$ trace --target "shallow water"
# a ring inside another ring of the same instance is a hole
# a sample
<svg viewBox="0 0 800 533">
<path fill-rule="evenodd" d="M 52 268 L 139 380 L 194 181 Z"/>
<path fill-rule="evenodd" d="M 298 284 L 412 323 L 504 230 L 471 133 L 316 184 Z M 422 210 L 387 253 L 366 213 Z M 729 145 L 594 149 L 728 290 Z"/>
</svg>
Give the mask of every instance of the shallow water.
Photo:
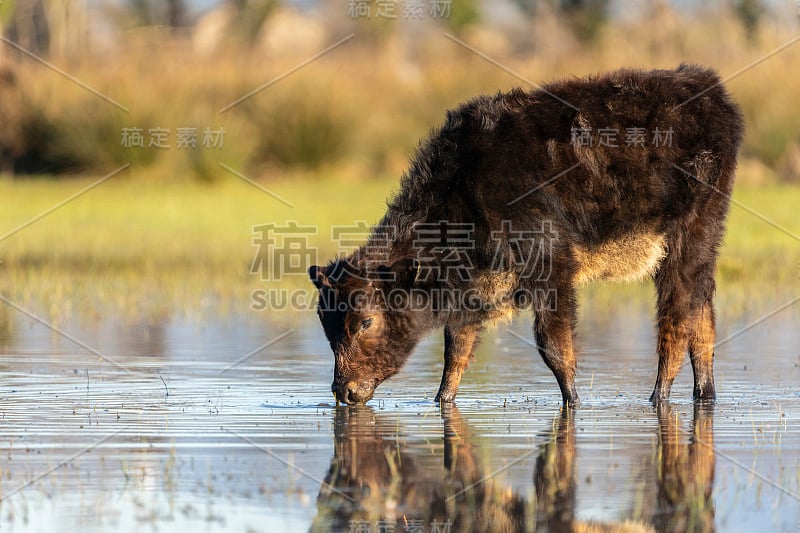
<svg viewBox="0 0 800 533">
<path fill-rule="evenodd" d="M 271 322 L 262 314 L 219 319 L 174 319 L 155 324 L 72 320 L 59 326 L 102 355 L 104 359 L 21 315 L 0 333 L 0 458 L 0 531 L 188 529 L 244 531 L 377 531 L 391 522 L 397 532 L 420 525 L 423 531 L 538 529 L 556 531 L 593 525 L 609 530 L 655 531 L 800 531 L 800 347 L 796 310 L 787 309 L 718 347 L 716 363 L 718 401 L 712 406 L 691 402 L 691 374 L 688 361 L 677 380 L 670 405 L 657 410 L 646 401 L 655 377 L 654 337 L 650 316 L 635 307 L 607 316 L 586 303 L 580 325 L 581 363 L 577 386 L 583 402 L 578 410 L 562 412 L 556 382 L 528 343 L 530 328 L 524 316 L 487 334 L 461 386 L 456 408 L 441 410 L 432 402 L 441 372 L 439 337 L 429 339 L 420 347 L 400 375 L 381 386 L 365 408 L 334 408 L 330 391 L 332 356 L 313 316 L 296 323 Z M 720 339 L 761 317 L 746 315 L 720 320 Z"/>
</svg>

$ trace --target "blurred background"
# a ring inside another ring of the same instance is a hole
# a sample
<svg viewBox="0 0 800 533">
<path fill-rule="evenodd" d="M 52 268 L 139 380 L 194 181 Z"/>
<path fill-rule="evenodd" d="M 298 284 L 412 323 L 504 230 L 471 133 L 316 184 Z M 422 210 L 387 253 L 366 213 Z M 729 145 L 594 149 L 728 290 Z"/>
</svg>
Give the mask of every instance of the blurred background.
<svg viewBox="0 0 800 533">
<path fill-rule="evenodd" d="M 445 31 L 533 83 L 620 67 L 669 68 L 686 61 L 709 65 L 728 76 L 797 35 L 797 3 L 762 0 L 729 0 L 714 2 L 652 0 L 637 2 L 606 0 L 384 0 L 342 1 L 238 0 L 3 0 L 0 4 L 0 25 L 5 41 L 0 51 L 1 166 L 4 176 L 17 178 L 40 174 L 63 176 L 105 171 L 128 162 L 151 180 L 208 182 L 221 179 L 220 158 L 258 178 L 304 171 L 309 180 L 334 171 L 357 181 L 399 175 L 419 137 L 442 120 L 444 110 L 473 95 L 526 84 L 445 36 Z M 800 181 L 800 133 L 798 125 L 800 79 L 789 74 L 799 54 L 789 48 L 729 85 L 745 111 L 748 126 L 744 154 L 744 179 L 755 182 Z M 216 130 L 228 126 L 222 153 L 174 149 L 176 128 L 191 128 Z M 171 146 L 161 150 L 127 150 L 123 145 L 122 128 L 143 128 L 146 141 L 149 128 L 170 129 Z M 220 111 L 227 105 L 353 33 L 353 38 L 305 68 L 232 108 Z M 120 105 L 105 101 L 79 84 L 43 66 L 33 53 Z"/>
<path fill-rule="evenodd" d="M 753 293 L 779 293 L 799 278 L 794 206 L 800 201 L 800 77 L 794 75 L 800 56 L 797 3 L 771 0 L 672 1 L 560 0 L 366 0 L 362 1 L 216 0 L 0 0 L 0 291 L 10 299 L 46 310 L 52 320 L 76 310 L 142 313 L 151 317 L 212 307 L 249 309 L 254 289 L 272 281 L 251 273 L 258 253 L 255 226 L 293 221 L 316 229 L 307 233 L 319 263 L 343 249 L 331 236 L 331 225 L 376 222 L 419 140 L 443 120 L 445 110 L 474 95 L 623 67 L 672 68 L 685 61 L 716 68 L 745 113 L 746 131 L 735 198 L 763 218 L 733 207 L 730 232 L 720 264 L 721 284 L 737 284 L 732 297 L 747 306 Z M 306 286 L 304 268 L 281 280 L 282 284 Z"/>
</svg>

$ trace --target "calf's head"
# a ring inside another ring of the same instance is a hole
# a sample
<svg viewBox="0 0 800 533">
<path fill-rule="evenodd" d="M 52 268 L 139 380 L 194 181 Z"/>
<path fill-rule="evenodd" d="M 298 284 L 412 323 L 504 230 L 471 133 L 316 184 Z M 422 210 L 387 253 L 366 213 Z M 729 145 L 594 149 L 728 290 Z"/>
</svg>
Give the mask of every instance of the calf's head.
<svg viewBox="0 0 800 533">
<path fill-rule="evenodd" d="M 412 286 L 417 268 L 412 260 L 401 260 L 388 267 L 379 267 L 376 273 L 361 272 L 343 258 L 324 267 L 313 266 L 308 269 L 309 277 L 319 291 L 318 316 L 335 357 L 334 374 L 332 390 L 337 400 L 347 404 L 363 403 L 371 399 L 376 387 L 385 380 L 398 372 L 424 333 L 414 312 L 406 305 L 408 292 Z"/>
</svg>

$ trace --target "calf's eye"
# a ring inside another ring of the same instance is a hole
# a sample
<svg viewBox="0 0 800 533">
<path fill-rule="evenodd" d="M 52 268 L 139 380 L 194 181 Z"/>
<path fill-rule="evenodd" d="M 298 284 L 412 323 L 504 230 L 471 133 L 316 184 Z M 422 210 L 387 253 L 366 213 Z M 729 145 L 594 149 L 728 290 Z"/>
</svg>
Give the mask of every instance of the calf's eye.
<svg viewBox="0 0 800 533">
<path fill-rule="evenodd" d="M 368 328 L 372 325 L 373 319 L 371 318 L 366 318 L 361 321 L 361 330 L 364 330 Z"/>
</svg>

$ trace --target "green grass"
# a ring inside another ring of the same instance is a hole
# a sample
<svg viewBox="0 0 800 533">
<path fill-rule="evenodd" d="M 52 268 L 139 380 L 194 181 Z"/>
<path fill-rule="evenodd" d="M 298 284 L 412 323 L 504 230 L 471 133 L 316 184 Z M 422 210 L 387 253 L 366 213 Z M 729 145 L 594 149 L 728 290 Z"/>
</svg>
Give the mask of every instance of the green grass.
<svg viewBox="0 0 800 533">
<path fill-rule="evenodd" d="M 0 242 L 0 290 L 6 297 L 49 313 L 52 319 L 73 312 L 122 312 L 152 316 L 169 315 L 179 309 L 191 314 L 208 301 L 223 311 L 248 298 L 251 290 L 265 286 L 258 276 L 248 273 L 257 248 L 252 245 L 254 225 L 291 222 L 318 227 L 318 234 L 310 236 L 310 244 L 318 248 L 318 260 L 323 263 L 337 252 L 337 243 L 331 239 L 331 227 L 363 220 L 370 224 L 376 222 L 384 211 L 386 198 L 396 186 L 396 180 L 380 180 L 351 183 L 333 176 L 317 180 L 286 179 L 262 183 L 266 188 L 293 203 L 291 208 L 231 174 L 215 184 L 141 182 L 122 173 Z M 734 204 L 719 264 L 718 286 L 721 297 L 745 306 L 750 299 L 798 294 L 800 263 L 800 241 Z M 87 186 L 92 181 L 38 179 L 19 181 L 0 180 L 0 196 L 6 200 L 0 213 L 0 237 Z M 764 188 L 738 188 L 734 199 L 797 236 L 800 232 L 796 208 L 800 203 L 800 187 L 775 184 Z M 618 298 L 643 292 L 635 286 L 615 286 L 586 289 L 591 293 L 606 296 L 611 306 Z M 303 287 L 307 286 L 303 272 L 284 278 L 282 286 Z"/>
<path fill-rule="evenodd" d="M 0 256 L 7 264 L 25 268 L 56 266 L 67 271 L 103 271 L 136 268 L 154 274 L 158 271 L 187 268 L 212 271 L 231 271 L 248 262 L 252 255 L 251 234 L 253 226 L 272 222 L 281 224 L 294 219 L 299 225 L 319 225 L 319 235 L 310 238 L 329 254 L 333 249 L 330 242 L 330 225 L 351 223 L 360 218 L 374 223 L 383 211 L 385 198 L 393 188 L 390 182 L 368 182 L 355 185 L 332 179 L 311 183 L 298 180 L 262 184 L 264 188 L 289 201 L 293 208 L 233 176 L 221 183 L 212 185 L 135 183 L 121 175 L 92 190 L 0 243 Z M 85 187 L 89 182 L 74 180 L 29 180 L 0 183 L 0 196 L 15 200 L 6 204 L 0 214 L 0 236 Z"/>
<path fill-rule="evenodd" d="M 295 207 L 289 207 L 232 175 L 213 185 L 144 183 L 119 175 L 0 242 L 0 293 L 23 305 L 35 305 L 53 319 L 71 311 L 122 312 L 135 315 L 156 316 L 180 310 L 190 313 L 202 308 L 201 302 L 211 302 L 223 310 L 249 296 L 251 290 L 265 286 L 258 276 L 248 273 L 257 248 L 252 245 L 253 226 L 272 223 L 283 225 L 288 221 L 319 227 L 318 235 L 310 237 L 311 245 L 320 247 L 319 258 L 322 262 L 337 252 L 330 238 L 331 226 L 363 219 L 373 224 L 383 212 L 384 200 L 394 185 L 388 181 L 348 184 L 341 180 L 328 179 L 312 183 L 298 179 L 263 184 L 266 188 L 291 202 Z M 11 182 L 0 180 L 0 196 L 6 200 L 0 214 L 0 237 L 88 185 L 91 181 L 43 179 Z M 286 277 L 284 284 L 294 286 L 307 285 L 304 273 Z"/>
</svg>

